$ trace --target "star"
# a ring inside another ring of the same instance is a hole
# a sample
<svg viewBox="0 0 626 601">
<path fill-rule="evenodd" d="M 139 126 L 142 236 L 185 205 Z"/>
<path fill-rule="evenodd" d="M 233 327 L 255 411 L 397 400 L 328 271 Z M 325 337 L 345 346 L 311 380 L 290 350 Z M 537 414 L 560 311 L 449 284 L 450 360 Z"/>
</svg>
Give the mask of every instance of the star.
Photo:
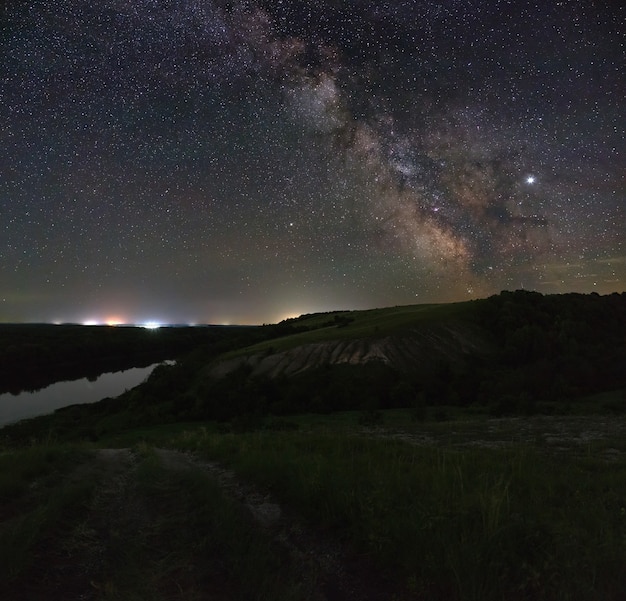
<svg viewBox="0 0 626 601">
<path fill-rule="evenodd" d="M 520 2 L 521 20 L 499 6 L 512 2 L 355 2 L 280 0 L 166 2 L 159 0 L 93 2 L 70 0 L 55 3 L 27 0 L 3 3 L 0 42 L 0 240 L 0 321 L 131 321 L 135 323 L 263 323 L 294 313 L 405 304 L 411 302 L 445 302 L 492 294 L 524 284 L 545 293 L 568 291 L 610 293 L 626 287 L 626 191 L 621 184 L 626 143 L 619 127 L 623 113 L 623 3 L 563 2 L 557 12 L 550 2 Z M 572 264 L 589 276 L 577 277 Z"/>
</svg>

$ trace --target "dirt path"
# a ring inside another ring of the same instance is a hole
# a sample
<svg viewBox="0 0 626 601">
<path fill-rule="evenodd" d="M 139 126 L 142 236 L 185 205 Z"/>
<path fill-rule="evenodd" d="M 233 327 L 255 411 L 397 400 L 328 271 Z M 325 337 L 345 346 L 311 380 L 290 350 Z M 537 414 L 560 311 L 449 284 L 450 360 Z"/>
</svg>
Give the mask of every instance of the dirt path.
<svg viewBox="0 0 626 601">
<path fill-rule="evenodd" d="M 31 601 L 96 601 L 104 599 L 143 599 L 130 589 L 124 590 L 115 574 L 110 573 L 112 566 L 120 565 L 120 554 L 129 553 L 129 561 L 143 562 L 124 547 L 128 540 L 131 547 L 141 538 L 142 543 L 148 540 L 155 521 L 162 519 L 161 509 L 137 485 L 138 475 L 146 458 L 128 449 L 99 449 L 92 460 L 75 469 L 66 478 L 76 480 L 90 478 L 94 480 L 94 488 L 89 503 L 74 515 L 68 517 L 34 548 L 33 565 L 15 585 L 1 595 L 8 595 L 7 599 L 27 599 Z M 169 449 L 153 449 L 159 465 L 174 476 L 178 472 L 195 471 L 216 482 L 225 497 L 249 514 L 258 528 L 270 536 L 273 545 L 299 575 L 301 598 L 312 601 L 378 601 L 402 598 L 395 595 L 394 585 L 378 575 L 366 559 L 355 554 L 330 532 L 310 528 L 290 509 L 282 506 L 266 492 L 240 480 L 233 472 L 214 462 L 201 461 L 196 457 Z M 192 584 L 182 580 L 165 584 L 169 590 L 158 589 L 164 599 L 183 599 L 225 601 L 238 597 L 232 574 L 226 576 L 218 570 L 214 573 L 196 576 Z M 152 557 L 148 556 L 139 570 L 144 573 L 153 569 Z"/>
<path fill-rule="evenodd" d="M 239 479 L 234 472 L 215 462 L 200 461 L 192 456 L 168 449 L 154 449 L 165 467 L 172 469 L 200 469 L 216 480 L 227 497 L 245 507 L 259 526 L 270 531 L 274 541 L 282 547 L 299 569 L 307 598 L 313 601 L 383 601 L 402 598 L 395 584 L 380 576 L 365 558 L 357 556 L 350 548 L 340 543 L 332 533 L 310 528 L 290 509 L 282 506 L 269 494 Z"/>
<path fill-rule="evenodd" d="M 123 507 L 137 461 L 135 455 L 128 449 L 104 449 L 96 452 L 93 460 L 82 464 L 66 476 L 67 484 L 89 481 L 93 482 L 93 493 L 87 507 L 80 507 L 73 515 L 65 516 L 32 550 L 32 565 L 20 579 L 0 592 L 0 597 L 9 599 L 35 601 L 86 601 L 99 599 L 100 595 L 94 579 L 101 571 L 107 554 L 108 536 L 113 516 Z"/>
</svg>

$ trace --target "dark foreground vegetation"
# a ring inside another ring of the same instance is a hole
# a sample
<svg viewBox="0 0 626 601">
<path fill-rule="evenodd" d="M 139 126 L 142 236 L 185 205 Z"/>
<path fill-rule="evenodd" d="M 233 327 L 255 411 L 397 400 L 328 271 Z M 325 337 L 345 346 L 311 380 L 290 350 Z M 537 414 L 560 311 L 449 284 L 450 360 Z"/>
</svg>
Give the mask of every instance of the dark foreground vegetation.
<svg viewBox="0 0 626 601">
<path fill-rule="evenodd" d="M 552 416 L 522 436 L 519 423 L 452 414 L 449 421 L 414 422 L 406 412 L 382 412 L 383 427 L 361 426 L 359 412 L 266 421 L 257 431 L 225 432 L 214 421 L 125 430 L 95 444 L 43 442 L 22 450 L 6 447 L 0 457 L 0 598 L 54 601 L 64 599 L 116 600 L 259 599 L 318 599 L 482 601 L 527 600 L 620 600 L 625 598 L 626 532 L 626 449 L 623 428 L 611 435 L 581 442 L 581 436 L 604 422 L 591 420 L 587 425 Z M 234 470 L 234 480 L 223 483 L 208 462 Z M 241 482 L 259 491 L 243 498 L 233 495 Z M 269 519 L 260 520 L 251 509 L 265 511 Z M 558 444 L 552 442 L 551 432 L 560 433 Z"/>
<path fill-rule="evenodd" d="M 145 383 L 115 399 L 71 407 L 0 429 L 0 598 L 57 599 L 284 599 L 585 600 L 626 599 L 626 355 L 626 295 L 543 295 L 519 291 L 480 301 L 414 310 L 395 309 L 307 316 L 271 327 L 227 331 L 192 348 L 172 366 L 159 366 Z M 254 373 L 254 362 L 243 361 L 220 378 L 211 369 L 221 357 L 268 356 L 299 345 L 350 338 L 412 337 L 421 328 L 437 329 L 441 324 L 455 332 L 475 332 L 478 351 L 465 353 L 431 351 L 410 369 L 384 362 L 322 365 L 292 376 Z M 280 517 L 259 522 L 256 507 Z M 253 494 L 235 494 L 246 486 L 256 487 Z M 224 467 L 234 470 L 225 486 Z"/>
</svg>

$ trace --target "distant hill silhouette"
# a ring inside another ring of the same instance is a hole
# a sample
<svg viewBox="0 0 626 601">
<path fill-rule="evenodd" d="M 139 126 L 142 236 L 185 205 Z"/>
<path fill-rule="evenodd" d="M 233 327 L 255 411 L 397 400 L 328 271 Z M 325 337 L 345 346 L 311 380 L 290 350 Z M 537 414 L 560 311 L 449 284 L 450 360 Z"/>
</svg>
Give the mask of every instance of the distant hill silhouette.
<svg viewBox="0 0 626 601">
<path fill-rule="evenodd" d="M 307 315 L 273 325 L 244 329 L 224 329 L 194 340 L 191 330 L 185 343 L 187 354 L 179 355 L 175 365 L 157 367 L 146 382 L 117 398 L 90 405 L 69 407 L 58 411 L 45 422 L 66 433 L 75 428 L 77 434 L 96 436 L 110 428 L 188 420 L 230 420 L 244 416 L 282 415 L 352 409 L 373 410 L 396 407 L 447 406 L 479 406 L 493 415 L 566 412 L 570 403 L 587 395 L 626 388 L 626 293 L 603 296 L 577 294 L 547 295 L 519 290 L 479 300 L 451 304 L 425 305 Z M 609 408 L 614 411 L 626 411 L 626 397 Z"/>
</svg>

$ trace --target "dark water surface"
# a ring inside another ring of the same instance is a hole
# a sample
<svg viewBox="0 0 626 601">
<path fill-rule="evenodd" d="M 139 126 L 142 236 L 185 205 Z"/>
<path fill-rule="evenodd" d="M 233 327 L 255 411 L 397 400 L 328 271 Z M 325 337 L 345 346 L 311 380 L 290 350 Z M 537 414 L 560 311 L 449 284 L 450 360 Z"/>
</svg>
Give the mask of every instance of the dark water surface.
<svg viewBox="0 0 626 601">
<path fill-rule="evenodd" d="M 61 407 L 74 404 L 96 402 L 106 397 L 115 397 L 143 382 L 158 363 L 147 367 L 135 368 L 117 372 L 101 374 L 94 382 L 84 378 L 79 380 L 58 382 L 36 392 L 22 392 L 16 395 L 10 393 L 0 394 L 0 426 L 27 418 L 52 412 Z"/>
</svg>

